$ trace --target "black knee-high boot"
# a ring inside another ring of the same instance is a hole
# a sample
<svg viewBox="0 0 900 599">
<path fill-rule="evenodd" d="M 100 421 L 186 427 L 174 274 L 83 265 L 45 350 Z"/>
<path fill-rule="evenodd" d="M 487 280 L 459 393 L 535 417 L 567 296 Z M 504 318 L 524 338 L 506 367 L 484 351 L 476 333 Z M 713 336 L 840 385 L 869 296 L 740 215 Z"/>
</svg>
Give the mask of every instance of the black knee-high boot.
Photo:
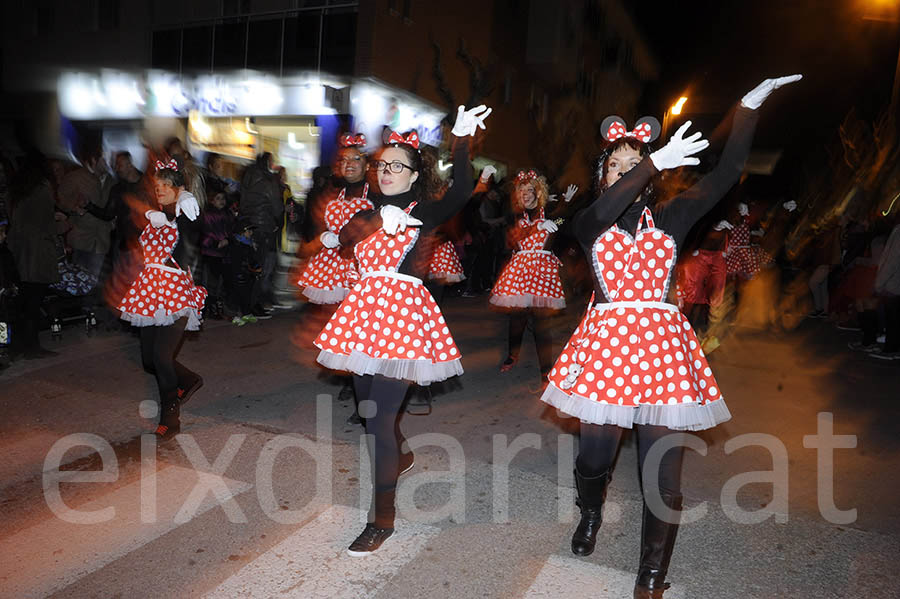
<svg viewBox="0 0 900 599">
<path fill-rule="evenodd" d="M 577 503 L 581 511 L 581 518 L 572 537 L 571 543 L 572 553 L 581 556 L 588 556 L 594 551 L 597 534 L 602 523 L 602 510 L 611 473 L 607 472 L 595 477 L 585 477 L 580 474 L 576 467 L 575 472 L 575 478 L 578 495 Z"/>
<path fill-rule="evenodd" d="M 680 523 L 663 521 L 651 512 L 645 501 L 643 511 L 641 551 L 641 560 L 633 595 L 634 599 L 662 599 L 665 591 L 670 585 L 665 580 Z M 660 493 L 665 506 L 676 512 L 679 519 L 682 507 L 683 497 L 679 494 Z"/>
</svg>

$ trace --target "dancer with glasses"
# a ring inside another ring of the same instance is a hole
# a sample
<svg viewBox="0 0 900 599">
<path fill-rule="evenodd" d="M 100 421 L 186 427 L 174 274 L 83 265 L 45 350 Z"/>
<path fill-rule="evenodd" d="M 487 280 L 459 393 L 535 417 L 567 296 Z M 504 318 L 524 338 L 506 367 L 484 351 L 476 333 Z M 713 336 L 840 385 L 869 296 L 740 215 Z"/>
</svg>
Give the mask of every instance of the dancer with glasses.
<svg viewBox="0 0 900 599">
<path fill-rule="evenodd" d="M 649 144 L 658 134 L 660 124 L 654 118 L 641 119 L 630 132 L 620 117 L 609 117 L 602 126 L 609 143 L 596 165 L 598 195 L 592 204 L 575 216 L 574 232 L 593 266 L 595 292 L 588 309 L 550 373 L 550 383 L 541 400 L 582 421 L 575 475 L 581 517 L 570 545 L 574 554 L 585 556 L 593 553 L 612 467 L 624 430 L 636 427 L 638 455 L 644 501 L 640 564 L 634 590 L 634 599 L 660 599 L 669 585 L 665 580 L 678 529 L 682 504 L 681 483 L 683 444 L 676 431 L 709 429 L 731 417 L 692 327 L 668 296 L 676 254 L 690 228 L 723 197 L 739 178 L 750 149 L 760 106 L 773 90 L 800 79 L 797 75 L 766 80 L 744 96 L 735 113 L 731 132 L 716 168 L 692 187 L 664 203 L 653 203 L 651 179 L 662 170 L 700 164 L 693 155 L 710 145 L 697 134 L 683 137 L 691 122 L 684 123 L 664 147 L 652 153 Z M 656 442 L 662 443 L 663 453 L 651 469 L 647 459 Z"/>
<path fill-rule="evenodd" d="M 397 421 L 410 384 L 429 385 L 463 373 L 460 355 L 439 307 L 420 279 L 428 273 L 429 248 L 418 242 L 464 207 L 474 189 L 468 154 L 469 140 L 491 112 L 484 105 L 467 111 L 460 105 L 453 131 L 453 184 L 440 201 L 434 201 L 441 184 L 437 176 L 434 153 L 421 149 L 417 132 L 402 135 L 390 131 L 375 166 L 384 203 L 378 211 L 360 212 L 341 230 L 340 241 L 345 248 L 353 248 L 362 277 L 332 317 L 314 344 L 321 350 L 317 361 L 330 369 L 351 371 L 370 443 L 369 452 L 373 459 L 374 500 L 366 527 L 347 550 L 351 556 L 365 556 L 378 549 L 394 531 L 396 483 L 400 472 L 411 467 L 411 462 L 400 463 L 402 439 Z"/>
</svg>

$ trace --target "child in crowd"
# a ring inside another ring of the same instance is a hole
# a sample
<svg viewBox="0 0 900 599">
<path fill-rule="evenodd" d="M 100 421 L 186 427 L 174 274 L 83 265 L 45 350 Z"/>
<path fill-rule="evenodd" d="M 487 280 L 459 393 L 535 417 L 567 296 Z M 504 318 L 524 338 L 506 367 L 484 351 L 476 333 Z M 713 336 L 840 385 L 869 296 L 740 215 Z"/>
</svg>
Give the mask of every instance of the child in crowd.
<svg viewBox="0 0 900 599">
<path fill-rule="evenodd" d="M 207 196 L 210 200 L 209 205 L 202 215 L 201 230 L 201 248 L 204 286 L 208 289 L 207 311 L 210 318 L 219 320 L 223 318 L 224 308 L 224 295 L 229 291 L 228 279 L 225 275 L 225 258 L 228 254 L 229 236 L 234 226 L 235 217 L 226 207 L 226 196 L 224 188 L 212 184 L 207 191 Z"/>
<path fill-rule="evenodd" d="M 228 244 L 231 267 L 231 287 L 236 296 L 239 308 L 239 315 L 233 318 L 232 323 L 240 326 L 256 322 L 259 317 L 252 315 L 252 302 L 253 291 L 263 267 L 256 260 L 256 246 L 252 238 L 252 232 L 255 227 L 249 218 L 243 217 L 238 220 L 232 238 Z"/>
</svg>

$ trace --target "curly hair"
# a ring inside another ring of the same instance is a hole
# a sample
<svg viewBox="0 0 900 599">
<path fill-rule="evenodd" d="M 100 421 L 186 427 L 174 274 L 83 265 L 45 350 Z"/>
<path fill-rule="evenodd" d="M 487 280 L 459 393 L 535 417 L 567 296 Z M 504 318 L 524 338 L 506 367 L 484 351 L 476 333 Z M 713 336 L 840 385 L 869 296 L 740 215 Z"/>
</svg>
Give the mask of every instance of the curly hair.
<svg viewBox="0 0 900 599">
<path fill-rule="evenodd" d="M 414 171 L 420 174 L 410 189 L 419 203 L 437 200 L 440 196 L 443 184 L 437 173 L 437 153 L 434 148 L 424 145 L 418 150 L 407 144 L 394 143 L 383 146 L 383 148 L 394 147 L 404 152 Z M 408 136 L 408 131 L 404 136 Z"/>
<path fill-rule="evenodd" d="M 539 175 L 535 177 L 530 177 L 520 182 L 515 178 L 511 179 L 509 197 L 514 212 L 520 212 L 526 210 L 519 199 L 519 190 L 528 184 L 533 188 L 537 200 L 537 204 L 536 208 L 544 208 L 548 202 L 549 196 L 549 185 L 545 176 Z M 521 173 L 526 171 L 519 171 Z"/>
<path fill-rule="evenodd" d="M 642 158 L 650 155 L 651 149 L 649 145 L 635 138 L 626 136 L 609 143 L 595 160 L 593 164 L 592 191 L 592 197 L 597 198 L 609 188 L 606 182 L 607 167 L 608 161 L 613 153 L 623 148 L 627 148 L 637 151 Z M 650 183 L 644 189 L 641 194 L 643 199 L 652 200 L 654 193 L 652 183 Z"/>
</svg>

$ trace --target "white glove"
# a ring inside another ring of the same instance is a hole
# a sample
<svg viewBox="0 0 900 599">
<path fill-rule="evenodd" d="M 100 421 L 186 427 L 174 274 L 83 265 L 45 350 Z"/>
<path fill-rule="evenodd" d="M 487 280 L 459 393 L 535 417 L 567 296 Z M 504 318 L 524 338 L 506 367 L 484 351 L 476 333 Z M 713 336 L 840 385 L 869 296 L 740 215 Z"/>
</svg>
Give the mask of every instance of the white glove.
<svg viewBox="0 0 900 599">
<path fill-rule="evenodd" d="M 480 105 L 467 111 L 463 105 L 459 105 L 456 122 L 452 130 L 452 134 L 458 137 L 473 136 L 478 128 L 485 129 L 484 120 L 493 110 L 484 105 Z"/>
<path fill-rule="evenodd" d="M 749 213 L 749 208 L 747 204 L 743 202 L 742 202 L 738 204 L 738 211 L 741 216 L 747 216 Z"/>
<path fill-rule="evenodd" d="M 380 214 L 382 218 L 382 228 L 388 235 L 394 235 L 405 230 L 407 226 L 418 226 L 423 224 L 419 219 L 412 217 L 403 210 L 398 207 L 391 205 L 385 205 L 380 210 Z"/>
<path fill-rule="evenodd" d="M 782 77 L 765 80 L 743 97 L 741 101 L 741 105 L 752 110 L 758 109 L 772 92 L 782 86 L 801 80 L 803 75 L 797 74 L 790 76 Z"/>
<path fill-rule="evenodd" d="M 570 202 L 578 190 L 578 185 L 570 184 L 567 188 L 566 192 L 564 193 L 563 198 L 566 203 Z"/>
<path fill-rule="evenodd" d="M 554 202 L 558 201 L 558 199 L 557 194 L 550 194 L 547 201 L 550 202 Z"/>
<path fill-rule="evenodd" d="M 762 228 L 751 231 L 750 235 L 755 236 L 761 237 L 765 235 L 765 232 Z"/>
<path fill-rule="evenodd" d="M 200 212 L 200 207 L 195 197 L 190 192 L 183 192 L 178 195 L 175 211 L 176 218 L 182 213 L 191 221 L 196 220 Z"/>
<path fill-rule="evenodd" d="M 151 225 L 155 228 L 159 228 L 168 224 L 169 224 L 168 218 L 163 212 L 159 211 L 151 210 L 145 211 L 145 217 L 149 220 Z"/>
<path fill-rule="evenodd" d="M 797 205 L 796 201 L 792 200 L 791 200 L 789 201 L 788 201 L 783 204 L 783 208 L 787 210 L 788 212 L 792 212 L 797 209 Z"/>
<path fill-rule="evenodd" d="M 731 230 L 735 227 L 726 220 L 722 220 L 713 227 L 713 230 L 717 231 L 721 231 L 725 229 Z"/>
<path fill-rule="evenodd" d="M 558 231 L 558 227 L 554 221 L 550 220 L 543 220 L 537 224 L 537 230 L 547 231 L 549 233 L 554 233 Z"/>
<path fill-rule="evenodd" d="M 339 238 L 338 235 L 330 231 L 324 231 L 320 236 L 320 240 L 324 247 L 331 249 L 336 248 L 340 246 Z"/>
<path fill-rule="evenodd" d="M 484 168 L 480 176 L 480 181 L 487 183 L 497 171 L 493 165 L 488 165 L 484 167 Z"/>
<path fill-rule="evenodd" d="M 686 138 L 682 138 L 684 134 L 691 125 L 691 121 L 687 121 L 678 129 L 667 144 L 657 151 L 650 154 L 650 158 L 657 170 L 673 169 L 682 166 L 699 165 L 699 159 L 690 156 L 709 147 L 709 142 L 701 137 L 701 133 L 697 132 Z"/>
</svg>

